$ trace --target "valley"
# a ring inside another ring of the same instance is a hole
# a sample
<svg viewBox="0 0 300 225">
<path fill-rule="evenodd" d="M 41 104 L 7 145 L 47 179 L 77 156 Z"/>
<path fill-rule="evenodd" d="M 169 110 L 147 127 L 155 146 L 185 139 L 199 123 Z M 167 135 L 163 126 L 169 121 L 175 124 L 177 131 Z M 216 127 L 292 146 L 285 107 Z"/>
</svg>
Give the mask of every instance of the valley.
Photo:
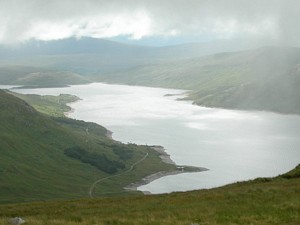
<svg viewBox="0 0 300 225">
<path fill-rule="evenodd" d="M 300 1 L 290 0 L 187 0 L 143 0 L 139 1 L 125 0 L 104 1 L 100 0 L 25 0 L 0 0 L 0 225 L 266 225 L 300 225 L 300 31 L 298 27 L 300 19 Z"/>
<path fill-rule="evenodd" d="M 218 108 L 250 110 L 259 110 L 277 112 L 287 114 L 299 114 L 298 94 L 298 63 L 300 56 L 299 48 L 279 47 L 263 47 L 251 50 L 236 49 L 236 52 L 230 52 L 216 53 L 202 56 L 200 51 L 195 56 L 195 45 L 184 45 L 167 48 L 138 47 L 107 41 L 100 41 L 93 39 L 84 39 L 76 42 L 76 48 L 72 50 L 70 46 L 74 44 L 74 40 L 58 41 L 43 45 L 37 49 L 33 46 L 12 53 L 8 51 L 1 54 L 6 56 L 0 68 L 0 80 L 2 85 L 18 85 L 28 89 L 33 88 L 44 88 L 46 94 L 46 89 L 68 87 L 72 85 L 83 85 L 101 81 L 113 84 L 125 84 L 142 86 L 172 88 L 188 90 L 187 95 L 169 95 L 175 99 L 190 101 L 200 106 Z M 63 94 L 58 97 L 32 95 L 21 95 L 14 92 L 14 95 L 26 101 L 39 111 L 55 117 L 63 117 L 71 108 L 65 104 L 69 102 L 81 100 L 77 97 Z M 134 143 L 147 144 L 147 140 L 119 136 L 117 131 L 114 136 L 125 143 Z M 175 148 L 162 140 L 158 141 L 154 140 L 151 144 L 159 144 L 171 149 Z M 93 120 L 99 124 L 110 126 L 110 122 L 104 120 L 99 121 Z M 203 162 L 196 165 L 199 167 L 214 167 Z M 184 48 L 190 48 L 178 58 L 174 52 L 184 52 Z M 179 160 L 180 164 L 192 165 L 193 163 Z M 78 117 L 84 120 L 91 121 L 86 117 Z M 31 55 L 29 60 L 22 55 Z M 200 147 L 209 149 L 208 145 Z M 87 47 L 97 45 L 98 48 Z M 81 135 L 87 135 L 82 130 Z M 198 45 L 200 49 L 205 46 Z M 170 93 L 165 93 L 167 98 Z M 65 49 L 58 46 L 65 46 Z M 14 91 L 18 92 L 19 87 Z M 254 147 L 260 149 L 258 145 Z"/>
<path fill-rule="evenodd" d="M 139 146 L 135 144 L 124 144 L 111 140 L 107 135 L 108 131 L 103 127 L 94 123 L 69 119 L 65 117 L 54 117 L 50 110 L 46 110 L 52 115 L 52 117 L 38 112 L 31 106 L 22 100 L 1 90 L 1 108 L 0 112 L 1 120 L 1 143 L 0 147 L 1 157 L 0 203 L 37 201 L 51 199 L 67 199 L 89 197 L 89 189 L 95 181 L 113 174 L 124 174 L 120 176 L 114 176 L 94 188 L 94 196 L 126 194 L 139 194 L 134 192 L 123 191 L 123 187 L 139 180 L 148 175 L 161 171 L 172 171 L 177 170 L 176 165 L 167 164 L 161 161 L 158 152 L 147 146 Z M 40 105 L 40 98 L 37 102 L 37 96 L 22 96 Z M 66 149 L 83 149 L 70 155 L 66 153 Z M 75 100 L 71 96 L 67 101 L 65 95 L 57 97 L 67 102 Z M 62 108 L 60 115 L 69 108 Z M 38 109 L 44 112 L 45 108 L 39 108 L 34 104 Z M 137 164 L 142 158 L 144 159 L 142 164 Z M 52 109 L 57 107 L 51 105 Z M 147 154 L 147 158 L 143 157 Z"/>
<path fill-rule="evenodd" d="M 264 47 L 259 49 L 237 52 L 220 53 L 208 56 L 171 61 L 159 63 L 152 63 L 145 65 L 120 73 L 112 73 L 105 75 L 94 76 L 93 78 L 99 81 L 113 83 L 118 83 L 156 87 L 178 88 L 190 91 L 189 96 L 184 100 L 191 100 L 196 104 L 202 106 L 232 109 L 251 110 L 260 110 L 291 114 L 300 114 L 299 98 L 295 96 L 300 96 L 299 89 L 300 80 L 299 72 L 300 52 L 299 48 L 279 47 Z"/>
<path fill-rule="evenodd" d="M 77 84 L 83 84 L 95 82 L 105 82 L 115 84 L 122 84 L 181 89 L 190 91 L 185 100 L 191 100 L 199 106 L 246 110 L 258 110 L 269 111 L 287 114 L 300 114 L 299 101 L 299 70 L 300 50 L 296 47 L 263 47 L 247 50 L 232 47 L 235 51 L 222 52 L 222 50 L 205 54 L 204 46 L 188 45 L 182 45 L 165 48 L 160 48 L 133 46 L 107 41 L 100 41 L 92 39 L 84 39 L 77 42 L 71 39 L 62 42 L 58 41 L 43 45 L 38 49 L 21 49 L 15 53 L 15 57 L 0 61 L 0 83 L 8 85 L 24 85 L 30 88 L 39 87 L 60 87 Z M 68 48 L 63 49 L 57 47 L 63 45 L 70 46 L 74 44 L 77 48 L 72 50 Z M 23 57 L 24 51 L 31 55 L 30 60 Z M 198 49 L 198 55 L 195 54 L 195 49 Z M 98 47 L 90 48 L 93 44 Z M 7 52 L 8 55 L 13 53 Z"/>
<path fill-rule="evenodd" d="M 184 98 L 183 90 L 154 88 L 123 85 L 112 85 L 101 83 L 95 83 L 86 85 L 77 85 L 63 88 L 31 89 L 16 89 L 19 93 L 51 95 L 60 96 L 61 93 L 78 96 L 81 100 L 71 103 L 73 110 L 68 116 L 75 119 L 92 122 L 103 125 L 112 132 L 112 137 L 116 140 L 125 143 L 134 143 L 142 145 L 158 145 L 163 146 L 174 162 L 179 165 L 187 165 L 206 168 L 210 170 L 202 173 L 186 173 L 163 177 L 154 181 L 149 184 L 138 187 L 138 190 L 157 194 L 216 187 L 239 181 L 243 181 L 260 177 L 272 177 L 288 171 L 299 164 L 299 151 L 297 150 L 300 145 L 300 117 L 296 115 L 287 115 L 255 111 L 250 112 L 244 111 L 200 107 L 187 101 L 175 101 L 179 97 Z"/>
<path fill-rule="evenodd" d="M 44 224 L 129 224 L 208 224 L 299 224 L 299 166 L 292 170 L 299 162 L 299 115 L 300 111 L 299 72 L 300 52 L 298 47 L 262 47 L 258 45 L 249 50 L 242 45 L 226 49 L 222 44 L 215 47 L 195 44 L 156 48 L 122 44 L 104 40 L 87 39 L 79 40 L 70 39 L 43 43 L 37 48 L 30 44 L 13 52 L 8 49 L 0 49 L 0 87 L 15 86 L 10 90 L 0 91 L 0 224 L 6 224 L 11 217 L 20 216 L 28 223 L 35 225 Z"/>
</svg>

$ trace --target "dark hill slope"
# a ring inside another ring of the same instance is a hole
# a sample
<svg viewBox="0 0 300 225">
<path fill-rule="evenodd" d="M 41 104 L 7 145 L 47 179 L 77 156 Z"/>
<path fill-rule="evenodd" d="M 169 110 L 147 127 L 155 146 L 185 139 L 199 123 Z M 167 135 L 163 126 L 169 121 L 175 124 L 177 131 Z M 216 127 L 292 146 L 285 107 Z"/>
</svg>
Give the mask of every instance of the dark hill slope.
<svg viewBox="0 0 300 225">
<path fill-rule="evenodd" d="M 100 178 L 123 172 L 129 168 L 135 162 L 144 157 L 148 151 L 149 157 L 138 168 L 125 176 L 116 177 L 113 181 L 109 181 L 96 187 L 96 194 L 101 194 L 105 192 L 121 192 L 123 187 L 148 175 L 163 170 L 174 169 L 174 166 L 162 163 L 156 152 L 147 147 L 132 145 L 126 145 L 112 141 L 106 137 L 106 129 L 96 124 L 64 118 L 52 118 L 38 112 L 25 102 L 5 92 L 0 90 L 0 119 L 1 123 L 0 130 L 0 202 L 16 202 L 49 199 L 63 199 L 83 197 L 87 197 L 89 188 L 94 181 Z M 67 153 L 71 151 L 77 151 L 77 158 Z M 99 163 L 93 159 L 100 160 Z"/>
</svg>

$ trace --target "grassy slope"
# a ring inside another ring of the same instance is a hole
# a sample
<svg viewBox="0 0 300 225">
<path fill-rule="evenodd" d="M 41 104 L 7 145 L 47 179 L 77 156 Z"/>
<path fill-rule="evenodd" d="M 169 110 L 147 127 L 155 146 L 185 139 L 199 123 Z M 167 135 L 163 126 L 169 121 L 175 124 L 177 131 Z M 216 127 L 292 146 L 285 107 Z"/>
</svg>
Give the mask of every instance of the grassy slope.
<svg viewBox="0 0 300 225">
<path fill-rule="evenodd" d="M 105 154 L 111 160 L 121 160 L 112 150 L 117 147 L 134 152 L 133 157 L 127 160 L 122 160 L 126 165 L 125 170 L 129 168 L 132 164 L 142 158 L 148 151 L 149 157 L 141 164 L 137 165 L 133 171 L 125 176 L 116 177 L 98 186 L 94 195 L 101 195 L 108 192 L 121 192 L 123 187 L 148 175 L 161 170 L 173 170 L 174 166 L 162 163 L 156 152 L 147 147 L 132 145 L 126 145 L 112 141 L 105 136 L 106 129 L 96 124 L 73 120 L 65 118 L 52 118 L 40 113 L 36 111 L 24 101 L 2 91 L 0 91 L 0 116 L 1 120 L 0 133 L 0 203 L 11 202 L 33 201 L 47 199 L 65 199 L 72 198 L 87 197 L 90 185 L 96 180 L 110 175 L 101 171 L 90 165 L 68 157 L 64 153 L 64 149 L 75 146 L 79 146 L 87 151 L 101 153 Z M 89 134 L 85 133 L 88 127 Z"/>
<path fill-rule="evenodd" d="M 222 224 L 249 224 L 265 225 L 270 224 L 274 225 L 291 224 L 295 225 L 300 224 L 300 165 L 287 175 L 271 179 L 257 179 L 252 181 L 237 183 L 214 189 L 188 192 L 159 195 L 131 197 L 103 198 L 92 200 L 58 201 L 40 202 L 28 204 L 10 205 L 0 205 L 0 224 L 6 224 L 9 217 L 20 216 L 32 225 L 49 224 L 87 225 L 92 224 L 105 225 L 109 224 L 120 225 L 138 225 L 142 224 L 153 225 L 159 224 L 174 225 L 188 225 L 193 223 L 209 225 Z"/>
<path fill-rule="evenodd" d="M 192 99 L 197 104 L 206 106 L 232 108 L 245 109 L 267 110 L 288 113 L 300 113 L 300 91 L 299 87 L 300 83 L 299 69 L 300 63 L 300 50 L 297 48 L 286 48 L 266 47 L 261 49 L 232 53 L 224 53 L 198 58 L 194 58 L 185 60 L 171 61 L 158 64 L 153 64 L 146 66 L 138 67 L 132 70 L 122 73 L 109 74 L 97 77 L 101 81 L 139 85 L 153 86 L 193 90 L 188 99 Z"/>
<path fill-rule="evenodd" d="M 45 114 L 56 117 L 64 117 L 64 113 L 68 112 L 72 109 L 67 104 L 75 101 L 80 100 L 77 96 L 66 94 L 61 94 L 58 96 L 52 96 L 48 95 L 44 96 L 32 94 L 25 95 L 16 93 L 14 92 L 9 92 L 12 94 L 21 99 L 22 99 L 28 103 L 32 106 L 38 111 Z"/>
</svg>

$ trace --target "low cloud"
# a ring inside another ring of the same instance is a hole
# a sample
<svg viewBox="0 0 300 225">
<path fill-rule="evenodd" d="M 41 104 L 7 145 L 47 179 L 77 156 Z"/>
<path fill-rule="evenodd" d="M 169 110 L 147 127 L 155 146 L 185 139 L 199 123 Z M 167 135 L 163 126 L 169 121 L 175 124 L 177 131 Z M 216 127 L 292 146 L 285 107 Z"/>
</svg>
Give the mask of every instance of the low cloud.
<svg viewBox="0 0 300 225">
<path fill-rule="evenodd" d="M 46 40 L 61 39 L 71 37 L 86 37 L 106 38 L 125 35 L 133 39 L 155 36 L 174 36 L 203 35 L 215 38 L 227 38 L 248 37 L 276 39 L 283 43 L 291 45 L 297 45 L 300 38 L 300 32 L 297 28 L 297 23 L 300 19 L 300 2 L 296 0 L 203 0 L 142 0 L 138 1 L 130 0 L 79 0 L 75 1 L 67 0 L 54 0 L 50 1 L 36 0 L 1 0 L 0 5 L 0 43 L 23 42 L 31 39 Z"/>
</svg>

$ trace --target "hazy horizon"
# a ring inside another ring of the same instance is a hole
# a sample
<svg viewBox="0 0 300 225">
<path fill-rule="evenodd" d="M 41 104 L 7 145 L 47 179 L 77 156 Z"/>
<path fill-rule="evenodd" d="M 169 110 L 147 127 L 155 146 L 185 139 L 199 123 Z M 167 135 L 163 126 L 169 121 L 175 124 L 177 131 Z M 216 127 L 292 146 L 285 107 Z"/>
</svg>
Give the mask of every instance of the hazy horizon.
<svg viewBox="0 0 300 225">
<path fill-rule="evenodd" d="M 86 37 L 101 38 L 134 44 L 156 46 L 161 46 L 195 42 L 203 42 L 219 40 L 249 39 L 249 45 L 252 40 L 260 40 L 267 45 L 272 41 L 282 45 L 299 46 L 300 42 L 300 32 L 295 28 L 300 18 L 299 10 L 300 2 L 289 0 L 267 0 L 263 1 L 229 0 L 218 1 L 198 0 L 168 0 L 161 2 L 154 0 L 142 0 L 137 2 L 132 0 L 118 1 L 80 0 L 75 3 L 69 0 L 63 1 L 56 0 L 48 2 L 37 0 L 22 1 L 18 0 L 9 1 L 3 0 L 0 4 L 0 45 L 14 45 L 34 40 L 48 41 L 65 39 L 72 37 L 79 38 Z"/>
</svg>

